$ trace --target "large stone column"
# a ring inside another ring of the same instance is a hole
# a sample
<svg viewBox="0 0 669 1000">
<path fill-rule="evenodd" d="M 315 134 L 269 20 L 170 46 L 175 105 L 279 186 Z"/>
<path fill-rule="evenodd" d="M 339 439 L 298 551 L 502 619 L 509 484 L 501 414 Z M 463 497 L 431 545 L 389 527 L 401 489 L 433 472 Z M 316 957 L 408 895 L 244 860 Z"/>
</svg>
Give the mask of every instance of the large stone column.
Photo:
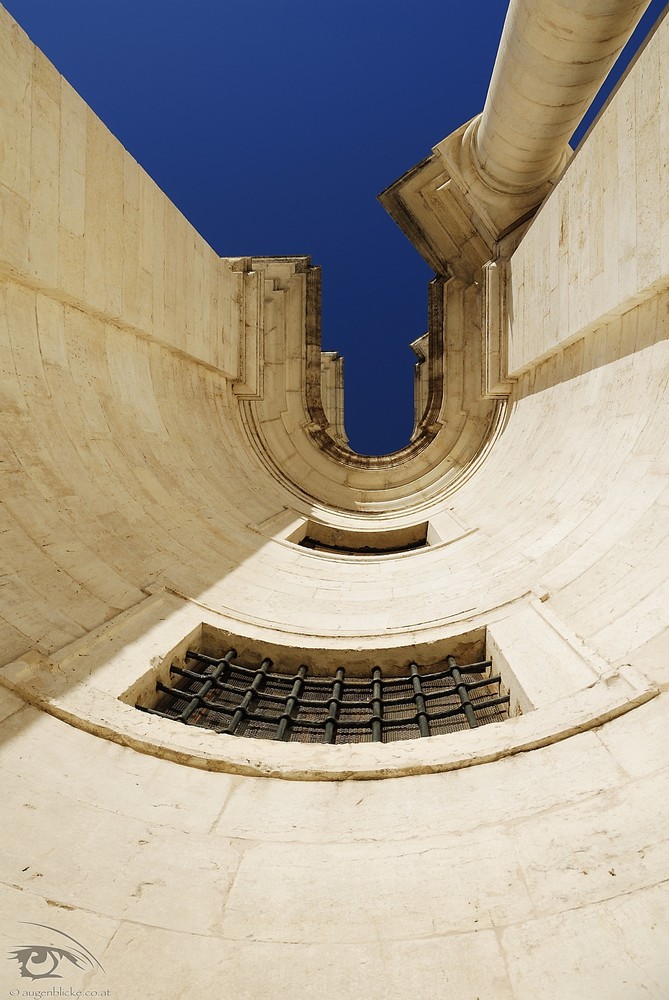
<svg viewBox="0 0 669 1000">
<path fill-rule="evenodd" d="M 512 192 L 538 189 L 559 169 L 568 141 L 648 5 L 648 0 L 511 0 L 484 109 L 473 138 L 472 156 L 483 178 L 495 189 Z"/>
<path fill-rule="evenodd" d="M 452 175 L 494 237 L 541 203 L 570 154 L 568 141 L 647 7 L 650 0 L 511 0 L 483 113 L 436 147 Z"/>
</svg>

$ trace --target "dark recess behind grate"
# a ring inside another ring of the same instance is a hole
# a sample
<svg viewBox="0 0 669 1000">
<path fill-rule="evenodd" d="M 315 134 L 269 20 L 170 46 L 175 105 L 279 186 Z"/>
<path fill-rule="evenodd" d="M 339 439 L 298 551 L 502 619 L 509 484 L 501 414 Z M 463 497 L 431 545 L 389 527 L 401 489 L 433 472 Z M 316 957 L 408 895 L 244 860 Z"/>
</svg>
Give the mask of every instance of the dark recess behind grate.
<svg viewBox="0 0 669 1000">
<path fill-rule="evenodd" d="M 404 676 L 383 677 L 379 667 L 372 668 L 368 678 L 347 678 L 343 668 L 338 668 L 332 677 L 310 676 L 305 665 L 293 675 L 271 671 L 272 661 L 266 657 L 258 667 L 238 663 L 234 648 L 220 658 L 189 650 L 184 667 L 174 662 L 169 672 L 175 683 L 156 683 L 158 697 L 153 707 L 137 706 L 141 711 L 230 735 L 308 743 L 334 743 L 387 742 L 448 733 L 504 720 L 508 715 L 509 695 L 500 694 L 500 677 L 490 673 L 491 661 L 459 665 L 451 655 L 444 658 L 442 668 L 428 672 L 413 662 Z"/>
</svg>

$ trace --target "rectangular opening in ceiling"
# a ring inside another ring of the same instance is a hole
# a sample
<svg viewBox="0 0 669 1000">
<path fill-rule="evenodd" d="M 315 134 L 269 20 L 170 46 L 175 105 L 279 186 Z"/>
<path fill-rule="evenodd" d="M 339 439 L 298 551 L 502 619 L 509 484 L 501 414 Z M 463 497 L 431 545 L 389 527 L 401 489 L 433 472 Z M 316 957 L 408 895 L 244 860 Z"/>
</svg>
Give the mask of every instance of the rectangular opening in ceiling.
<svg viewBox="0 0 669 1000">
<path fill-rule="evenodd" d="M 351 530 L 308 520 L 294 533 L 287 540 L 302 547 L 321 552 L 355 556 L 396 554 L 424 547 L 428 544 L 428 522 L 401 528 L 381 530 L 377 529 Z"/>
</svg>

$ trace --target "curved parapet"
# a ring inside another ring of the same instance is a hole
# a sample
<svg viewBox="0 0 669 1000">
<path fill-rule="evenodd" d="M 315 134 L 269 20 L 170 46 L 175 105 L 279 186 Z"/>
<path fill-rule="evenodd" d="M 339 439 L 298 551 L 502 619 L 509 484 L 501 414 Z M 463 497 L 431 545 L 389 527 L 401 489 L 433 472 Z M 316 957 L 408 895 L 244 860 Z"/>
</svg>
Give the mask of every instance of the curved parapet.
<svg viewBox="0 0 669 1000">
<path fill-rule="evenodd" d="M 323 359 L 320 334 L 320 269 L 311 266 L 307 258 L 248 260 L 245 281 L 264 302 L 256 337 L 262 345 L 264 392 L 246 397 L 239 410 L 250 443 L 273 476 L 294 495 L 293 504 L 322 507 L 352 513 L 410 512 L 417 494 L 422 505 L 429 496 L 442 495 L 469 473 L 503 421 L 503 404 L 484 395 L 481 379 L 480 289 L 456 280 L 435 279 L 429 290 L 429 352 L 426 399 L 409 445 L 389 456 L 364 456 L 351 451 L 343 437 L 341 426 L 331 427 L 323 403 Z M 341 409 L 341 382 L 337 392 L 328 395 L 334 415 Z"/>
</svg>

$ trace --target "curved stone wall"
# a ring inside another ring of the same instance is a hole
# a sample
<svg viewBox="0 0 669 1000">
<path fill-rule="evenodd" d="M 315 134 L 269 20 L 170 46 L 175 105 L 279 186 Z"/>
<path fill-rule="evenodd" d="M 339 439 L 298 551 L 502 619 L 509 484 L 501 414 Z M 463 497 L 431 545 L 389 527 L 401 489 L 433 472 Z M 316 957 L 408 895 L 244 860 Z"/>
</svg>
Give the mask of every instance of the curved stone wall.
<svg viewBox="0 0 669 1000">
<path fill-rule="evenodd" d="M 215 994 L 234 1000 L 304 996 L 392 998 L 414 993 L 486 998 L 664 998 L 669 990 L 666 722 L 668 576 L 666 453 L 669 297 L 666 185 L 669 21 L 664 21 L 531 226 L 496 248 L 504 276 L 504 392 L 482 390 L 490 289 L 455 276 L 445 286 L 443 393 L 436 422 L 421 445 L 379 463 L 346 462 L 312 421 L 304 260 L 219 260 L 2 11 L 3 132 L 9 152 L 0 162 L 3 229 L 0 270 L 1 520 L 4 559 L 0 581 L 2 769 L 11 835 L 2 865 L 3 945 L 15 949 L 29 924 L 52 927 L 86 944 L 105 971 L 68 969 L 64 984 L 146 1000 Z M 410 651 L 428 654 L 451 644 L 485 643 L 524 714 L 484 730 L 379 747 L 273 747 L 183 729 L 136 712 L 123 693 L 164 668 L 167 655 L 204 621 L 252 645 L 303 651 L 306 659 L 382 659 L 391 671 Z M 297 544 L 308 522 L 373 540 L 426 523 L 428 545 L 397 554 L 357 555 L 311 551 Z M 17 964 L 0 958 L 0 979 L 8 990 L 24 988 Z M 593 226 L 583 225 L 584 206 L 592 206 Z"/>
</svg>

